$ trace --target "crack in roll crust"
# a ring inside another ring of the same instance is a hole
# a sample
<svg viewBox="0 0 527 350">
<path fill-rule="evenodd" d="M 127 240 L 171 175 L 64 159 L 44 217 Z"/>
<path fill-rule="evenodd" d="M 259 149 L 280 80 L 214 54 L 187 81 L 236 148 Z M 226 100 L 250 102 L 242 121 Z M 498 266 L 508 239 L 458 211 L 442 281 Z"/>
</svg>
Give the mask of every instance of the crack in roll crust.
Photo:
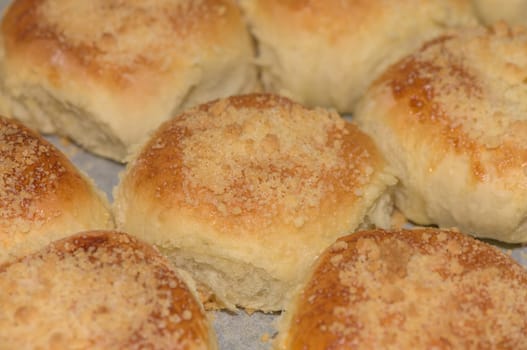
<svg viewBox="0 0 527 350">
<path fill-rule="evenodd" d="M 35 133 L 16 121 L 0 117 L 0 263 L 14 256 L 27 253 L 65 235 L 92 228 L 112 228 L 113 223 L 108 204 L 104 195 L 96 190 L 92 182 L 77 170 L 65 156 L 52 145 Z"/>
<path fill-rule="evenodd" d="M 170 251 L 177 248 L 179 257 L 188 253 L 186 262 L 180 262 L 207 276 L 195 277 L 202 282 L 218 275 L 219 280 L 229 280 L 236 273 L 240 287 L 233 293 L 231 284 L 221 291 L 221 282 L 206 283 L 230 305 L 235 304 L 250 308 L 269 310 L 279 310 L 285 292 L 322 247 L 337 236 L 354 229 L 369 218 L 374 223 L 386 225 L 391 212 L 391 202 L 385 193 L 394 181 L 370 139 L 336 114 L 322 109 L 308 109 L 285 98 L 267 94 L 252 94 L 215 101 L 190 110 L 164 124 L 129 165 L 115 194 L 115 213 L 120 227 Z M 252 295 L 244 290 L 257 285 L 267 291 L 258 290 Z M 257 281 L 246 282 L 258 275 Z M 211 268 L 215 273 L 204 273 Z M 234 295 L 226 298 L 225 293 Z"/>
<path fill-rule="evenodd" d="M 527 271 L 510 257 L 491 246 L 457 232 L 426 229 L 422 230 L 383 231 L 379 230 L 361 232 L 340 239 L 321 255 L 304 287 L 297 294 L 291 309 L 281 321 L 279 340 L 275 345 L 277 349 L 409 349 L 426 348 L 449 349 L 487 348 L 498 349 L 524 349 L 527 335 Z"/>
<path fill-rule="evenodd" d="M 359 125 L 376 139 L 386 158 L 390 160 L 401 180 L 396 196 L 397 204 L 408 217 L 420 224 L 438 224 L 445 227 L 457 226 L 464 231 L 478 236 L 513 242 L 527 241 L 527 210 L 524 204 L 527 200 L 527 142 L 525 137 L 527 130 L 527 106 L 524 101 L 527 91 L 525 80 L 527 76 L 527 33 L 522 29 L 512 29 L 502 24 L 489 29 L 480 28 L 464 31 L 454 31 L 427 43 L 418 51 L 389 68 L 384 75 L 373 84 L 361 103 L 355 116 Z"/>
<path fill-rule="evenodd" d="M 108 231 L 93 231 L 79 234 L 51 244 L 39 252 L 0 266 L 0 343 L 7 348 L 18 348 L 69 349 L 74 348 L 107 349 L 216 349 L 215 338 L 204 312 L 195 297 L 177 273 L 169 267 L 168 262 L 153 248 L 125 234 Z"/>
</svg>

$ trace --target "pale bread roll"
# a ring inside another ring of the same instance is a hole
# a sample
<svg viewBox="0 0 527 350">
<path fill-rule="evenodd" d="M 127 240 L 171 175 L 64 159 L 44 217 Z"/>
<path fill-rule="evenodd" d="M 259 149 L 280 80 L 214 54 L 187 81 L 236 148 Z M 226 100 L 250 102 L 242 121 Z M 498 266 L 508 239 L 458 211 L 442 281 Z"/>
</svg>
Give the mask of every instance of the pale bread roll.
<svg viewBox="0 0 527 350">
<path fill-rule="evenodd" d="M 472 30 L 456 31 L 425 44 L 423 48 L 392 66 L 369 90 L 357 110 L 355 118 L 362 129 L 373 137 L 401 180 L 396 191 L 396 204 L 409 219 L 419 224 L 436 224 L 442 227 L 457 227 L 464 232 L 478 236 L 509 242 L 527 242 L 527 33 L 523 30 L 513 30 L 502 24 L 490 29 L 476 28 Z"/>
<path fill-rule="evenodd" d="M 239 0 L 252 32 L 258 43 L 258 60 L 265 89 L 284 95 L 307 105 L 333 107 L 344 113 L 352 112 L 357 101 L 372 80 L 388 65 L 419 46 L 422 42 L 439 34 L 446 28 L 473 25 L 477 22 L 471 6 L 471 0 L 403 0 L 395 1 L 373 0 Z"/>
<path fill-rule="evenodd" d="M 136 0 L 132 1 L 110 0 L 15 0 L 4 15 L 0 35 L 0 112 L 19 119 L 45 133 L 56 133 L 70 137 L 85 148 L 102 156 L 123 161 L 132 146 L 138 142 L 165 120 L 185 108 L 211 99 L 254 90 L 257 84 L 256 70 L 253 64 L 253 49 L 251 40 L 239 10 L 233 0 Z"/>
<path fill-rule="evenodd" d="M 282 309 L 284 297 L 320 252 L 337 238 L 362 225 L 376 224 L 382 226 L 389 226 L 392 205 L 388 187 L 395 182 L 370 138 L 335 113 L 322 109 L 308 109 L 285 98 L 263 94 L 252 94 L 215 101 L 187 111 L 161 126 L 127 167 L 115 192 L 115 213 L 118 227 L 158 246 L 176 265 L 190 272 L 219 307 L 241 306 L 247 309 L 273 311 Z"/>
<path fill-rule="evenodd" d="M 478 16 L 483 23 L 488 25 L 492 25 L 499 21 L 504 21 L 512 25 L 527 25 L 527 0 L 473 0 L 475 11 Z"/>
<path fill-rule="evenodd" d="M 112 228 L 114 224 L 106 196 L 95 187 L 93 181 L 83 174 L 56 148 L 36 133 L 16 121 L 0 117 L 0 262 L 35 251 L 52 241 L 83 230 Z"/>
<path fill-rule="evenodd" d="M 424 229 L 420 230 L 385 231 L 379 230 L 361 232 L 340 239 L 321 255 L 308 279 L 292 301 L 290 308 L 280 320 L 279 335 L 275 343 L 276 350 L 325 349 L 498 349 L 527 349 L 527 271 L 511 258 L 494 247 L 457 232 Z"/>
<path fill-rule="evenodd" d="M 36 253 L 0 266 L 0 348 L 5 349 L 121 349 L 217 349 L 214 332 L 202 307 L 185 281 L 155 249 L 123 233 L 108 231 L 92 231 L 78 234 L 53 243 Z"/>
</svg>

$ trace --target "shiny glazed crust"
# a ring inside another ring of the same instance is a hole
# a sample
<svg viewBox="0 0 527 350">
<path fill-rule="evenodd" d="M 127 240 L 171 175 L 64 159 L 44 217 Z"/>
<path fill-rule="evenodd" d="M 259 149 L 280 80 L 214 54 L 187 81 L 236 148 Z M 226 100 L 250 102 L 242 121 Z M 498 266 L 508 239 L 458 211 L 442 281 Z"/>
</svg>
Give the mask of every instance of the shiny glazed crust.
<svg viewBox="0 0 527 350">
<path fill-rule="evenodd" d="M 377 230 L 365 231 L 341 238 L 322 254 L 317 262 L 310 277 L 294 299 L 291 308 L 282 319 L 276 349 L 468 349 L 524 349 L 527 335 L 527 271 L 511 258 L 494 247 L 457 232 L 432 229 L 388 231 Z"/>
<path fill-rule="evenodd" d="M 176 264 L 186 266 L 198 281 L 210 287 L 222 303 L 269 311 L 280 309 L 286 292 L 323 247 L 339 236 L 370 220 L 382 226 L 389 225 L 391 202 L 385 191 L 394 181 L 370 139 L 336 114 L 322 109 L 308 109 L 285 98 L 263 94 L 252 94 L 215 101 L 190 110 L 164 124 L 151 138 L 128 166 L 115 193 L 115 211 L 119 228 L 157 245 L 168 254 L 175 253 Z"/>
<path fill-rule="evenodd" d="M 489 29 L 481 28 L 465 31 L 455 31 L 427 43 L 418 51 L 389 68 L 383 76 L 373 84 L 357 110 L 355 117 L 361 128 L 372 136 L 385 156 L 389 160 L 401 181 L 396 193 L 397 205 L 408 218 L 420 224 L 437 224 L 443 227 L 459 227 L 462 231 L 479 236 L 510 242 L 527 242 L 527 156 L 526 121 L 527 33 L 522 29 L 512 29 L 502 24 Z"/>
<path fill-rule="evenodd" d="M 393 1 L 369 0 L 239 0 L 251 30 L 258 42 L 258 63 L 261 67 L 263 84 L 266 90 L 281 94 L 308 105 L 336 108 L 339 112 L 348 113 L 352 112 L 359 97 L 363 94 L 367 87 L 387 66 L 419 46 L 424 41 L 438 35 L 447 28 L 475 25 L 477 21 L 473 13 L 470 0 L 405 0 Z"/>
<path fill-rule="evenodd" d="M 118 160 L 124 160 L 131 146 L 141 141 L 151 130 L 183 108 L 212 99 L 255 89 L 256 75 L 252 62 L 253 50 L 251 41 L 237 6 L 230 0 L 147 0 L 135 1 L 105 0 L 84 1 L 72 0 L 17 0 L 7 9 L 2 22 L 0 52 L 0 110 L 6 115 L 20 119 L 44 132 L 54 132 L 68 136 L 95 153 Z"/>
<path fill-rule="evenodd" d="M 107 201 L 104 195 L 95 188 L 92 181 L 79 172 L 62 153 L 36 133 L 16 121 L 0 117 L 0 263 L 4 261 L 39 249 L 53 240 L 84 230 L 113 228 L 113 221 Z"/>
<path fill-rule="evenodd" d="M 123 233 L 108 231 L 92 231 L 75 235 L 53 243 L 36 253 L 7 264 L 0 265 L 0 305 L 2 312 L 0 319 L 0 342 L 4 348 L 80 349 L 217 349 L 214 333 L 201 306 L 181 278 L 153 248 Z"/>
</svg>

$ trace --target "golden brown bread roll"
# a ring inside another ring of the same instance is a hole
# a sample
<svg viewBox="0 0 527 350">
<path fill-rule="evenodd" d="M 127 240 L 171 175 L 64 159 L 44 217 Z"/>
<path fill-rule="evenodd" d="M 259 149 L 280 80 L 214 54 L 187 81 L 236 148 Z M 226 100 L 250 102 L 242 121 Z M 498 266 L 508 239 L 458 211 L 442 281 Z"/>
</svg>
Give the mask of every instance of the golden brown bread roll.
<svg viewBox="0 0 527 350">
<path fill-rule="evenodd" d="M 0 263 L 16 256 L 20 256 L 39 249 L 51 241 L 83 230 L 113 228 L 113 222 L 109 205 L 104 194 L 96 189 L 92 181 L 77 170 L 71 162 L 56 148 L 37 134 L 16 121 L 0 117 Z"/>
<path fill-rule="evenodd" d="M 53 243 L 41 251 L 0 266 L 0 346 L 4 349 L 150 349 L 217 349 L 215 335 L 201 306 L 182 278 L 155 249 L 123 233 L 108 231 L 92 231 L 78 234 Z"/>
<path fill-rule="evenodd" d="M 493 25 L 497 22 L 502 20 L 512 25 L 527 25 L 527 0 L 473 0 L 475 11 L 478 16 L 483 23 L 489 25 Z"/>
<path fill-rule="evenodd" d="M 132 145 L 138 142 L 165 120 L 184 108 L 216 98 L 253 90 L 257 83 L 251 40 L 239 10 L 233 0 L 143 0 L 131 1 L 109 0 L 15 0 L 4 14 L 0 36 L 0 112 L 19 119 L 46 133 L 56 133 L 68 136 L 87 149 L 100 155 L 123 161 Z"/>
<path fill-rule="evenodd" d="M 396 204 L 409 219 L 421 224 L 437 224 L 443 227 L 457 227 L 464 232 L 479 236 L 510 242 L 527 242 L 527 124 L 526 120 L 527 106 L 527 33 L 523 30 L 513 30 L 502 24 L 490 29 L 481 28 L 453 32 L 425 44 L 421 49 L 392 66 L 369 90 L 357 110 L 355 118 L 361 128 L 372 136 L 400 179 L 396 192 Z"/>
<path fill-rule="evenodd" d="M 115 192 L 115 213 L 118 227 L 158 246 L 177 266 L 189 271 L 216 299 L 218 306 L 237 306 L 266 311 L 281 310 L 285 296 L 321 250 L 340 236 L 362 225 L 373 223 L 382 226 L 389 225 L 392 204 L 388 189 L 394 182 L 370 138 L 335 113 L 322 109 L 308 109 L 285 98 L 263 94 L 252 94 L 214 101 L 189 110 L 161 126 L 128 166 Z"/>
<path fill-rule="evenodd" d="M 457 232 L 424 229 L 393 231 L 372 230 L 354 234 L 340 239 L 322 254 L 314 267 L 311 275 L 292 301 L 290 309 L 281 320 L 275 348 L 281 350 L 336 349 L 525 349 L 527 336 L 527 271 L 507 255 L 489 245 Z"/>
<path fill-rule="evenodd" d="M 365 0 L 239 0 L 251 29 L 258 42 L 258 63 L 261 67 L 263 84 L 266 90 L 282 94 L 307 105 L 333 107 L 344 113 L 352 112 L 357 101 L 372 80 L 388 65 L 419 46 L 422 42 L 436 36 L 446 28 L 477 24 L 471 5 L 471 0 L 401 0 L 397 1 Z"/>
</svg>

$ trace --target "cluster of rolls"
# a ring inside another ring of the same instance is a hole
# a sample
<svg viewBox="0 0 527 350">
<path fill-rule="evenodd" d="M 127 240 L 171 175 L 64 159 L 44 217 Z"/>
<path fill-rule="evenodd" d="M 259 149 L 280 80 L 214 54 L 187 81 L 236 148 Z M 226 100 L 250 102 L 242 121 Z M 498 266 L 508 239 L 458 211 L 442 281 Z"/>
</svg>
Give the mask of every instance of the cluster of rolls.
<svg viewBox="0 0 527 350">
<path fill-rule="evenodd" d="M 144 348 L 167 349 L 217 349 L 215 335 L 190 279 L 171 265 L 155 248 L 127 234 L 115 231 L 110 207 L 103 193 L 99 192 L 88 178 L 76 169 L 64 155 L 42 137 L 16 121 L 0 118 L 0 310 L 0 349 L 137 349 Z"/>
<path fill-rule="evenodd" d="M 267 312 L 283 311 L 274 345 L 276 349 L 377 349 L 480 348 L 525 349 L 527 336 L 527 270 L 506 254 L 473 236 L 511 243 L 527 243 L 527 71 L 527 30 L 494 20 L 521 21 L 517 14 L 526 1 L 512 1 L 506 5 L 480 0 L 344 0 L 133 0 L 15 0 L 4 13 L 0 34 L 0 113 L 0 166 L 0 348 L 181 349 L 214 349 L 218 347 L 206 310 L 242 308 Z M 114 191 L 112 205 L 95 185 L 37 132 L 64 135 L 94 153 L 127 164 Z M 427 228 L 400 229 L 400 217 Z"/>
</svg>

